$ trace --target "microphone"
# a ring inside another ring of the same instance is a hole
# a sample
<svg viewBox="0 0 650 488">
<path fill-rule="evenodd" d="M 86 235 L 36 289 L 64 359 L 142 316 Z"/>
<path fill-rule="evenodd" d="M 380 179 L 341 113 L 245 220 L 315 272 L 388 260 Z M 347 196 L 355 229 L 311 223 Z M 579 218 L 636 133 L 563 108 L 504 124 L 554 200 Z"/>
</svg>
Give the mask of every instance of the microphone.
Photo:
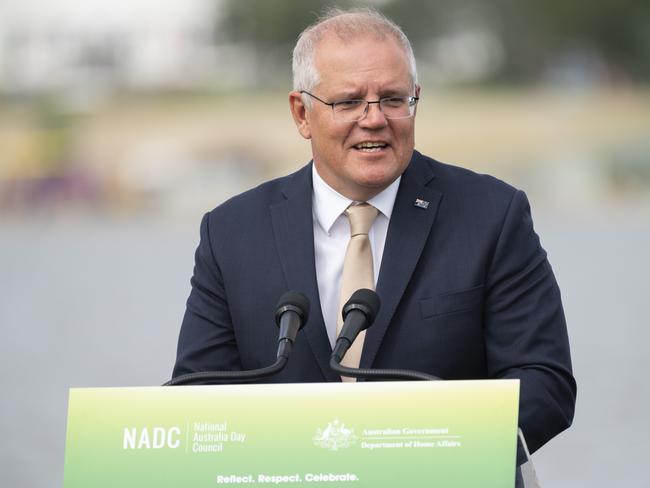
<svg viewBox="0 0 650 488">
<path fill-rule="evenodd" d="M 297 334 L 307 321 L 309 313 L 309 301 L 305 295 L 301 293 L 293 291 L 287 291 L 280 299 L 276 308 L 275 317 L 276 323 L 279 328 L 278 350 L 277 355 L 278 358 L 283 357 L 288 359 Z"/>
<path fill-rule="evenodd" d="M 340 333 L 337 339 L 331 358 L 340 364 L 345 354 L 361 331 L 367 329 L 373 322 L 380 308 L 380 300 L 377 294 L 373 291 L 369 289 L 360 289 L 354 292 L 342 310 L 342 314 L 344 322 Z"/>
<path fill-rule="evenodd" d="M 276 323 L 279 328 L 279 333 L 277 359 L 272 365 L 258 369 L 238 371 L 209 371 L 190 373 L 178 376 L 166 382 L 161 386 L 171 386 L 193 384 L 202 384 L 210 381 L 222 383 L 227 382 L 239 382 L 257 380 L 271 376 L 281 371 L 286 365 L 299 329 L 303 327 L 307 320 L 310 304 L 306 296 L 299 292 L 289 291 L 282 295 L 276 308 L 275 315 Z"/>
<path fill-rule="evenodd" d="M 352 368 L 341 365 L 340 363 L 348 350 L 361 331 L 365 330 L 372 325 L 380 308 L 380 299 L 374 291 L 367 289 L 360 289 L 355 292 L 344 306 L 342 312 L 344 323 L 333 350 L 329 364 L 331 369 L 342 376 L 358 378 L 385 380 L 441 380 L 439 377 L 416 371 L 400 369 L 370 369 Z"/>
</svg>

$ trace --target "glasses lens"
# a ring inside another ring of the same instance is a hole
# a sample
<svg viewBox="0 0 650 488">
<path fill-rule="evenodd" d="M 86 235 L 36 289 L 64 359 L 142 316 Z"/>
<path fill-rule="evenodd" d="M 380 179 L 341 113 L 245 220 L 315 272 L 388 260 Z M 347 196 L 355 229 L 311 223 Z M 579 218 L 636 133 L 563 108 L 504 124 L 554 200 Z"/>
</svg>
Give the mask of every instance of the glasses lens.
<svg viewBox="0 0 650 488">
<path fill-rule="evenodd" d="M 392 97 L 392 98 L 381 99 L 380 106 L 382 111 L 387 118 L 404 118 L 412 116 L 414 104 L 410 104 L 410 97 Z"/>
<path fill-rule="evenodd" d="M 413 117 L 417 100 L 413 97 L 391 97 L 379 100 L 380 110 L 386 118 L 395 119 Z M 364 118 L 366 115 L 369 103 L 364 100 L 345 100 L 332 103 L 332 106 L 335 118 L 342 121 L 358 121 Z M 378 102 L 369 102 L 373 104 Z"/>
<path fill-rule="evenodd" d="M 343 101 L 335 102 L 333 105 L 334 114 L 339 120 L 352 121 L 360 120 L 365 114 L 367 103 L 363 100 L 345 100 Z"/>
</svg>

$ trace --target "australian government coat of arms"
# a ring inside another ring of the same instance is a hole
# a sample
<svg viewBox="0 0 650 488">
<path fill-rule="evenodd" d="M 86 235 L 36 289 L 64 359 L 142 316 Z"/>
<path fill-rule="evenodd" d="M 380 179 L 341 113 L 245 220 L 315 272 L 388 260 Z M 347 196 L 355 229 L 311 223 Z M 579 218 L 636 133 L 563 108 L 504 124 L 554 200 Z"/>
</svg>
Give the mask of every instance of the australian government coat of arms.
<svg viewBox="0 0 650 488">
<path fill-rule="evenodd" d="M 345 424 L 338 420 L 335 420 L 331 422 L 323 429 L 318 428 L 313 438 L 314 444 L 322 448 L 334 451 L 349 447 L 357 442 L 357 438 L 354 433 L 354 430 L 346 427 Z"/>
</svg>

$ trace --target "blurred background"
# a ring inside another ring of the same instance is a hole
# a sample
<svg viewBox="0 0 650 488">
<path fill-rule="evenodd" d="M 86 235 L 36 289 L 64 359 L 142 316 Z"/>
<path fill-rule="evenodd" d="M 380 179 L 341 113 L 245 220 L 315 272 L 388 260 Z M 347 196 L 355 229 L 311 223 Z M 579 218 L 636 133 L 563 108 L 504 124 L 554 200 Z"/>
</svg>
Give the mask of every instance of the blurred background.
<svg viewBox="0 0 650 488">
<path fill-rule="evenodd" d="M 375 6 L 400 24 L 414 45 L 422 91 L 416 123 L 416 148 L 434 158 L 498 176 L 527 192 L 537 227 L 563 292 L 579 392 L 575 424 L 533 456 L 543 487 L 647 487 L 644 471 L 650 390 L 645 379 L 650 322 L 647 317 L 650 227 L 650 3 L 632 0 L 518 2 L 510 0 L 290 1 L 242 0 L 131 0 L 125 3 L 106 0 L 0 0 L 0 359 L 2 367 L 0 486 L 12 487 L 62 487 L 67 399 L 69 387 L 157 385 L 169 378 L 189 283 L 201 215 L 223 200 L 262 181 L 294 171 L 310 159 L 309 145 L 295 131 L 288 109 L 291 49 L 299 32 L 328 6 Z"/>
</svg>

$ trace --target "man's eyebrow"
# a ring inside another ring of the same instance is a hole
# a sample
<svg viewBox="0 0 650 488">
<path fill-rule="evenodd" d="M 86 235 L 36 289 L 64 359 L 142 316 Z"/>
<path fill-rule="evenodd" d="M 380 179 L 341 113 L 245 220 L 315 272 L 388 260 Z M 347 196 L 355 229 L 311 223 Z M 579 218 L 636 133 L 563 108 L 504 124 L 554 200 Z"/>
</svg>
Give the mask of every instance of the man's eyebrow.
<svg viewBox="0 0 650 488">
<path fill-rule="evenodd" d="M 368 97 L 363 96 L 360 91 L 352 89 L 347 90 L 343 89 L 333 95 L 332 95 L 328 101 L 333 102 L 348 100 L 366 100 Z M 410 96 L 412 91 L 403 87 L 388 87 L 379 91 L 379 98 L 401 97 Z"/>
<path fill-rule="evenodd" d="M 363 98 L 358 91 L 348 90 L 350 91 L 342 91 L 337 93 L 336 95 L 332 96 L 332 100 L 334 101 L 351 100 L 362 100 Z"/>
<path fill-rule="evenodd" d="M 401 97 L 408 96 L 410 95 L 410 91 L 403 88 L 387 88 L 387 89 L 380 91 L 380 98 Z"/>
</svg>

